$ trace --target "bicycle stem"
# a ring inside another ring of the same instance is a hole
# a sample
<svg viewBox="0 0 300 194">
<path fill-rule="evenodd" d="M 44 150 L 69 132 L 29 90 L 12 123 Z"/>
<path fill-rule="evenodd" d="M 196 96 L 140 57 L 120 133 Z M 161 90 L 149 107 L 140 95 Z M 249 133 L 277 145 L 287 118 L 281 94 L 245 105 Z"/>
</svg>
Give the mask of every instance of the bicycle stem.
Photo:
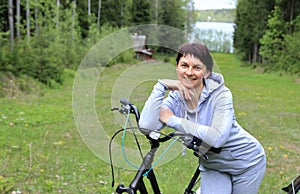
<svg viewBox="0 0 300 194">
<path fill-rule="evenodd" d="M 129 187 L 124 187 L 124 185 L 119 185 L 117 189 L 117 193 L 121 193 L 125 192 L 135 194 L 138 189 L 147 192 L 145 189 L 145 186 L 143 181 L 143 177 L 146 172 L 147 174 L 147 178 L 149 179 L 151 184 L 153 188 L 154 193 L 157 194 L 161 193 L 159 189 L 157 181 L 154 173 L 152 169 L 151 170 L 153 160 L 156 152 L 159 146 L 159 141 L 153 139 L 148 136 L 146 137 L 150 140 L 151 149 L 146 155 L 143 159 L 143 161 L 139 169 L 134 178 L 130 184 Z"/>
<path fill-rule="evenodd" d="M 130 186 L 130 188 L 135 189 L 137 188 L 139 181 L 142 177 L 145 172 L 150 169 L 151 172 L 151 165 L 153 161 L 155 154 L 159 146 L 159 142 L 157 140 L 151 139 L 151 138 L 147 136 L 147 137 L 150 141 L 151 149 L 144 158 L 142 163 L 135 177 L 131 183 Z M 147 177 L 149 178 L 148 175 Z"/>
</svg>

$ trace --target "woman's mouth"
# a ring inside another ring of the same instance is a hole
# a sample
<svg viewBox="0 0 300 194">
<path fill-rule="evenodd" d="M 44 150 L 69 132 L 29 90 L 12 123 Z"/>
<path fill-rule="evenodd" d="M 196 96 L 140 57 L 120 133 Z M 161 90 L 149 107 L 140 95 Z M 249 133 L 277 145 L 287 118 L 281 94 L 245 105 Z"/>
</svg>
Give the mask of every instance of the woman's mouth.
<svg viewBox="0 0 300 194">
<path fill-rule="evenodd" d="M 197 80 L 197 78 L 193 77 L 183 77 L 184 79 L 188 81 L 192 81 Z"/>
</svg>

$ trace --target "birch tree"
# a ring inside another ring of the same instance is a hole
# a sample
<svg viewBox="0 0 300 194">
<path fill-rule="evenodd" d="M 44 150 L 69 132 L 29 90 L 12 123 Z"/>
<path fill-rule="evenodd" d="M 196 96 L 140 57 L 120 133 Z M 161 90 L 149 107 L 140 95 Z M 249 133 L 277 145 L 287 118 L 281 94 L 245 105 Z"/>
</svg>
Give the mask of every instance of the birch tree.
<svg viewBox="0 0 300 194">
<path fill-rule="evenodd" d="M 158 24 L 158 0 L 156 0 L 155 5 L 155 23 Z"/>
<path fill-rule="evenodd" d="M 16 3 L 16 10 L 17 14 L 16 21 L 17 19 L 16 23 L 17 27 L 16 25 L 17 35 L 18 39 L 20 36 L 20 0 L 17 0 Z"/>
<path fill-rule="evenodd" d="M 9 3 L 8 6 L 8 14 L 10 34 L 10 49 L 13 50 L 14 40 L 14 26 L 13 11 L 13 2 L 14 1 L 10 0 L 7 2 Z"/>
<path fill-rule="evenodd" d="M 72 22 L 72 39 L 76 38 L 75 37 L 75 30 L 76 16 L 76 0 L 74 0 L 73 3 L 73 7 Z"/>
<path fill-rule="evenodd" d="M 59 24 L 59 19 L 60 5 L 60 0 L 57 0 L 56 7 L 56 28 Z"/>
<path fill-rule="evenodd" d="M 91 0 L 88 0 L 88 16 L 91 16 Z"/>
<path fill-rule="evenodd" d="M 97 26 L 99 32 L 100 30 L 100 26 L 101 12 L 101 0 L 99 0 L 98 3 L 98 11 L 97 22 Z"/>
<path fill-rule="evenodd" d="M 39 21 L 38 23 L 39 16 L 38 18 L 39 11 L 38 4 L 38 0 L 35 0 L 35 5 L 33 6 L 35 6 L 34 10 L 35 20 L 35 34 L 38 34 L 39 32 Z"/>
<path fill-rule="evenodd" d="M 30 38 L 30 5 L 28 4 L 30 4 L 29 0 L 26 0 L 26 16 L 27 26 L 26 24 L 27 28 L 26 26 L 27 30 L 27 37 Z"/>
</svg>

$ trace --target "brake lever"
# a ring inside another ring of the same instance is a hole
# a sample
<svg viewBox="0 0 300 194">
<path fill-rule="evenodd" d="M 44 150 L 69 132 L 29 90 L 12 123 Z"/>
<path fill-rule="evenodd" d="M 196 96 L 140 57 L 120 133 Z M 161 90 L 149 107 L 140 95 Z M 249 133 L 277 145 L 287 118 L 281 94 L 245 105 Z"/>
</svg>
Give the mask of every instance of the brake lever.
<svg viewBox="0 0 300 194">
<path fill-rule="evenodd" d="M 205 159 L 206 160 L 208 160 L 208 156 L 205 153 L 204 154 L 200 148 L 200 146 L 202 142 L 202 140 L 200 140 L 200 139 L 193 136 L 192 138 L 193 139 L 188 142 L 185 141 L 183 144 L 188 148 L 194 151 L 194 155 L 197 157 L 201 157 Z"/>
<path fill-rule="evenodd" d="M 111 111 L 119 111 L 119 108 L 113 108 L 115 107 L 111 108 Z"/>
<path fill-rule="evenodd" d="M 128 105 L 122 105 L 121 108 L 114 108 L 116 107 L 111 108 L 111 111 L 117 111 L 121 113 L 122 114 L 127 114 L 130 109 L 130 106 Z"/>
</svg>

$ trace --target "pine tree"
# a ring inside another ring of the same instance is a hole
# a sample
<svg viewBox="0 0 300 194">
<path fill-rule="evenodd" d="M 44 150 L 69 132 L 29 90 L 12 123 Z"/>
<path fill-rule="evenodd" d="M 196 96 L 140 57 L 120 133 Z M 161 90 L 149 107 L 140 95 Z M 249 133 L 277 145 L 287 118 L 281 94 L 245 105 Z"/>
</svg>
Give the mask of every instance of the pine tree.
<svg viewBox="0 0 300 194">
<path fill-rule="evenodd" d="M 272 12 L 272 14 L 269 19 L 267 24 L 268 28 L 263 36 L 260 40 L 261 46 L 260 50 L 260 54 L 264 57 L 265 63 L 272 64 L 270 65 L 275 65 L 278 61 L 280 57 L 280 51 L 284 48 L 283 43 L 284 45 L 284 33 L 285 35 L 287 33 L 287 29 L 286 24 L 283 20 L 282 17 L 282 13 L 279 7 L 275 5 L 275 9 Z"/>
<path fill-rule="evenodd" d="M 132 15 L 132 25 L 148 24 L 152 20 L 151 17 L 150 10 L 151 6 L 150 5 L 150 1 L 140 0 L 134 0 L 132 6 L 131 17 Z"/>
<path fill-rule="evenodd" d="M 273 8 L 276 0 L 240 0 L 237 5 L 236 14 L 234 38 L 234 47 L 236 52 L 240 55 L 242 60 L 247 61 L 250 63 L 256 63 L 261 61 L 259 53 L 259 49 L 260 45 L 259 40 L 263 35 L 266 29 L 266 25 L 268 16 Z"/>
</svg>

